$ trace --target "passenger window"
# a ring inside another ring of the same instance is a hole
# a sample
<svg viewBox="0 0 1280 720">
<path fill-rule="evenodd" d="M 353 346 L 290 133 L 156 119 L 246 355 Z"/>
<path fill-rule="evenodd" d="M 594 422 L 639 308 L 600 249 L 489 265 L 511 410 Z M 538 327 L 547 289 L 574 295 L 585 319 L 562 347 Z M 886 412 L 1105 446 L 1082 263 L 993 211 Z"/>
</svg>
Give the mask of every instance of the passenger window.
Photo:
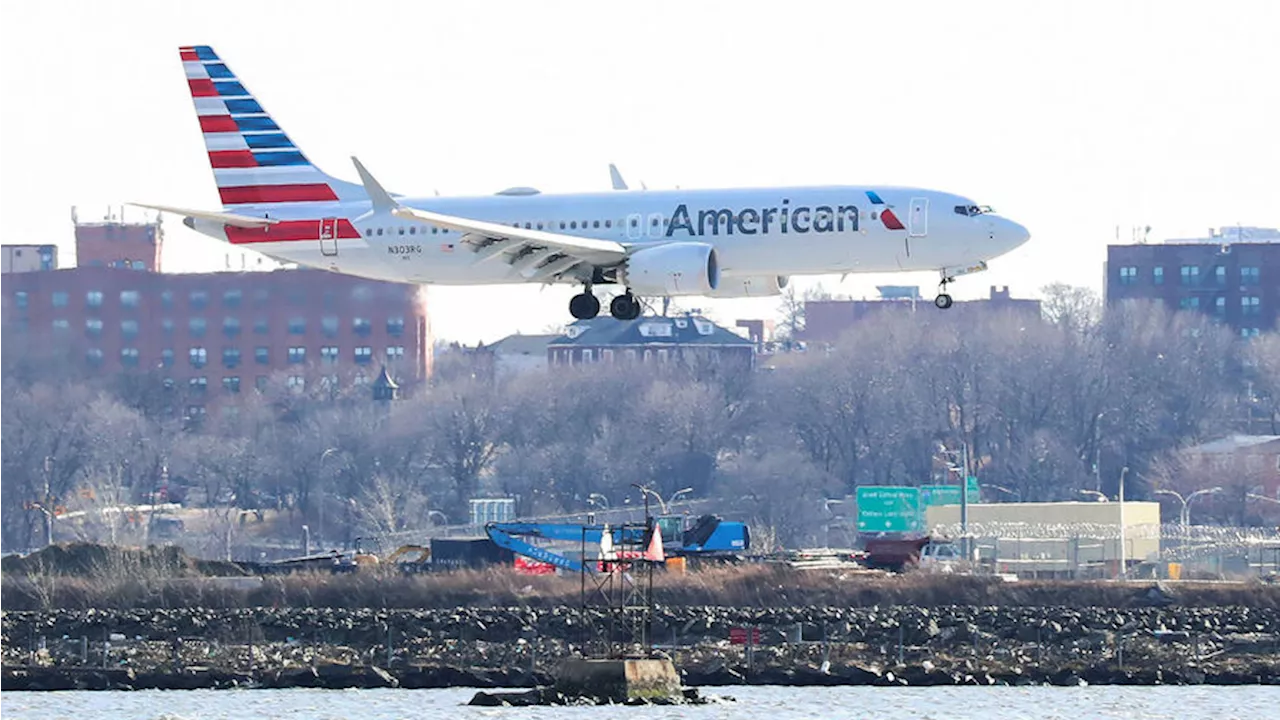
<svg viewBox="0 0 1280 720">
<path fill-rule="evenodd" d="M 870 215 L 871 220 L 876 220 L 878 217 L 878 212 L 873 210 Z"/>
<path fill-rule="evenodd" d="M 566 229 L 566 225 L 562 220 L 559 224 L 559 228 L 562 230 Z"/>
<path fill-rule="evenodd" d="M 570 229 L 577 229 L 577 222 L 575 221 L 571 221 L 570 225 Z"/>
<path fill-rule="evenodd" d="M 439 228 L 437 227 L 432 227 L 432 234 L 438 234 L 439 230 Z"/>
<path fill-rule="evenodd" d="M 543 229 L 543 223 L 539 221 L 536 225 L 536 229 L 541 230 Z"/>
<path fill-rule="evenodd" d="M 409 229 L 409 234 L 412 235 L 416 234 L 416 227 L 412 225 Z"/>
<path fill-rule="evenodd" d="M 596 220 L 594 221 L 593 222 L 593 228 L 598 229 L 600 226 L 600 221 Z"/>
<path fill-rule="evenodd" d="M 383 235 L 383 227 L 382 229 L 381 227 L 377 229 L 376 234 L 379 236 Z"/>
<path fill-rule="evenodd" d="M 398 228 L 398 234 L 402 236 L 405 234 L 405 228 L 402 226 Z"/>
<path fill-rule="evenodd" d="M 634 228 L 634 227 L 638 227 L 638 219 L 633 217 L 630 221 L 630 226 Z"/>
<path fill-rule="evenodd" d="M 531 229 L 532 225 L 529 221 L 524 224 L 525 229 Z M 539 230 L 541 226 L 539 224 Z"/>
<path fill-rule="evenodd" d="M 607 228 L 611 228 L 611 220 L 607 219 L 605 222 L 605 227 Z"/>
</svg>

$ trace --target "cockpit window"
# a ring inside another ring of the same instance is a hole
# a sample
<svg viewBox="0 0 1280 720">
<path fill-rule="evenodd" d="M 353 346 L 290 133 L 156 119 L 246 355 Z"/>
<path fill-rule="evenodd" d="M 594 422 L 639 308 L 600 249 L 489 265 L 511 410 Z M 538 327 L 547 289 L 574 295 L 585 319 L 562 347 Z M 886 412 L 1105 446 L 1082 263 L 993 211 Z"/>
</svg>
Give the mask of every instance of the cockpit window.
<svg viewBox="0 0 1280 720">
<path fill-rule="evenodd" d="M 992 208 L 988 206 L 966 205 L 958 205 L 953 208 L 956 214 L 967 216 L 975 216 L 994 212 Z"/>
</svg>

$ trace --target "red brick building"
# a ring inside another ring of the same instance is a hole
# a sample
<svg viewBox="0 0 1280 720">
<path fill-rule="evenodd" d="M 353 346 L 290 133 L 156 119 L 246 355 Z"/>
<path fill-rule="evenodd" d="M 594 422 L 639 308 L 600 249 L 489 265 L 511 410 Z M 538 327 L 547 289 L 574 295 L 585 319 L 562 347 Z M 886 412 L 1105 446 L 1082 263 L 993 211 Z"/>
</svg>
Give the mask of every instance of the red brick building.
<svg viewBox="0 0 1280 720">
<path fill-rule="evenodd" d="M 163 244 L 163 230 L 160 222 L 148 223 L 128 223 L 111 216 L 99 222 L 80 223 L 73 207 L 73 219 L 75 226 L 77 266 L 82 268 L 107 267 L 156 272 L 161 271 L 161 251 Z"/>
<path fill-rule="evenodd" d="M 111 231 L 131 239 L 109 239 L 105 226 L 77 227 L 78 257 L 103 259 L 104 266 L 5 275 L 2 303 L 6 342 L 22 341 L 36 349 L 65 352 L 92 373 L 156 372 L 169 384 L 187 388 L 195 398 L 238 393 L 280 382 L 297 391 L 319 386 L 346 387 L 373 382 L 383 364 L 402 385 L 424 380 L 431 371 L 432 341 L 422 288 L 416 285 L 382 282 L 315 270 L 281 269 L 271 271 L 164 274 L 144 270 L 157 262 L 158 255 L 141 258 L 142 271 L 104 262 L 112 253 L 100 246 L 140 248 L 144 237 L 159 237 L 157 226 L 150 235 L 134 225 Z M 137 254 L 131 249 L 118 252 L 132 263 Z"/>
</svg>

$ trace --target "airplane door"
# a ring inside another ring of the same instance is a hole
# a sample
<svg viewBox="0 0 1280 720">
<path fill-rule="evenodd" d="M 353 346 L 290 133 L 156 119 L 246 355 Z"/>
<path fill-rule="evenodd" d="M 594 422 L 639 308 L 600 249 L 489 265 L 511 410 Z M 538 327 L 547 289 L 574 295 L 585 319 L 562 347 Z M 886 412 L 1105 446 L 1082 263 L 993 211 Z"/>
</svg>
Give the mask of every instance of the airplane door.
<svg viewBox="0 0 1280 720">
<path fill-rule="evenodd" d="M 627 237 L 631 240 L 636 240 L 640 239 L 644 230 L 642 226 L 643 222 L 643 216 L 637 213 L 628 216 L 627 221 Z"/>
<path fill-rule="evenodd" d="M 928 198 L 912 198 L 910 202 L 908 227 L 910 237 L 923 237 L 927 235 L 928 206 Z"/>
<path fill-rule="evenodd" d="M 324 218 L 320 220 L 319 236 L 320 250 L 322 255 L 332 257 L 338 255 L 337 238 L 337 226 L 338 222 L 336 218 Z"/>
</svg>

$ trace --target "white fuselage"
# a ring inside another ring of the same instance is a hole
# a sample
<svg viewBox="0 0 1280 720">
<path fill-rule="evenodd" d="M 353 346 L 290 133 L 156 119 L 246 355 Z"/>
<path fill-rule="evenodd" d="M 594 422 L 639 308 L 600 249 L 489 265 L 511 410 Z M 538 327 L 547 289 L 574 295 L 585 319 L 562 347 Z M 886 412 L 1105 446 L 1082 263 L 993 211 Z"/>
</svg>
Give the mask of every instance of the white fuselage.
<svg viewBox="0 0 1280 720">
<path fill-rule="evenodd" d="M 445 198 L 396 198 L 400 204 L 416 209 L 574 236 L 641 245 L 689 241 L 713 244 L 718 255 L 721 274 L 726 277 L 775 276 L 941 270 L 970 266 L 1007 253 L 1027 240 L 1025 228 L 990 211 L 978 211 L 972 200 L 953 194 L 910 188 L 855 186 L 826 186 L 719 190 L 619 191 L 579 194 L 545 194 L 515 191 L 489 196 Z M 288 220 L 350 221 L 360 237 L 329 239 L 238 243 L 282 260 L 377 279 L 434 284 L 497 284 L 527 281 L 508 263 L 476 251 L 464 234 L 373 211 L 368 200 L 294 205 L 242 206 L 236 210 L 243 215 Z M 220 224 L 196 219 L 191 227 L 225 241 L 228 235 Z M 880 216 L 889 208 L 893 221 Z"/>
</svg>

